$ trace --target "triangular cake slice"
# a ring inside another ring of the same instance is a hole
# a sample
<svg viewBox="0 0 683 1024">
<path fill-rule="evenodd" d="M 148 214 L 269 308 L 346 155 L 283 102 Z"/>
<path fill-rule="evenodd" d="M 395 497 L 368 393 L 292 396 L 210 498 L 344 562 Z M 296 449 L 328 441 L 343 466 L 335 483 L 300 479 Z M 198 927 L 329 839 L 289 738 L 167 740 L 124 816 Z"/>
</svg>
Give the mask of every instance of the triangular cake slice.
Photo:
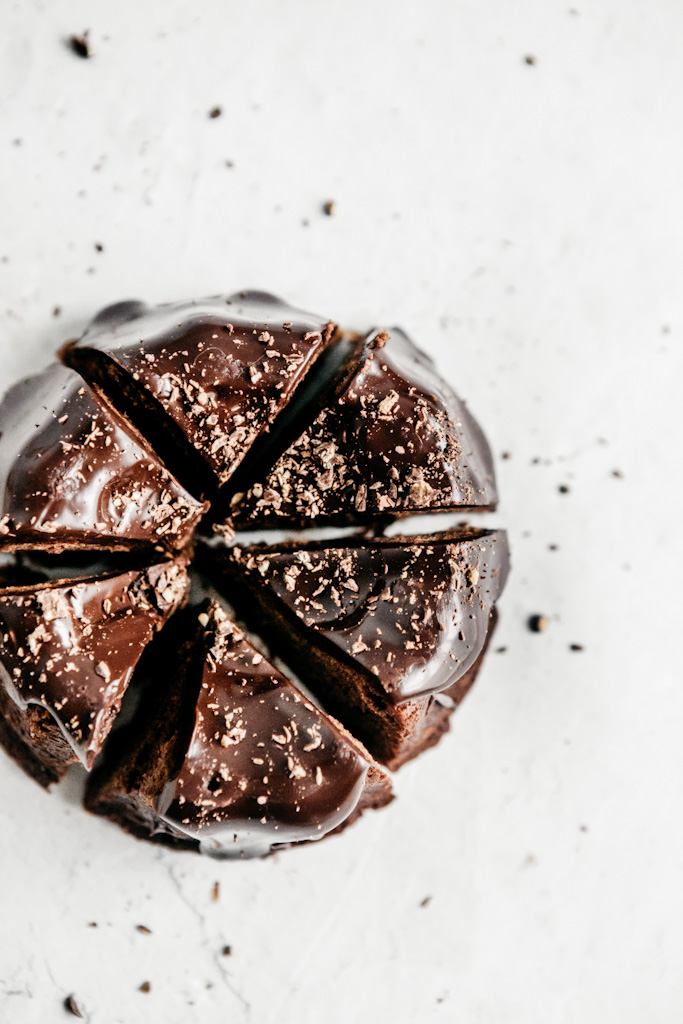
<svg viewBox="0 0 683 1024">
<path fill-rule="evenodd" d="M 379 760 L 393 768 L 424 747 L 417 741 L 433 701 L 477 668 L 491 625 L 491 614 L 509 573 L 506 533 L 465 527 L 430 535 L 393 537 L 354 537 L 303 544 L 205 549 L 203 556 L 206 570 L 223 587 L 246 622 L 266 622 L 265 633 L 327 710 L 337 717 Z"/>
<path fill-rule="evenodd" d="M 85 806 L 95 813 L 104 814 L 138 836 L 225 857 L 261 856 L 290 843 L 316 840 L 352 821 L 365 808 L 382 806 L 391 800 L 390 781 L 368 753 L 258 652 L 215 601 L 198 611 L 184 613 L 185 625 L 157 667 L 159 685 L 150 687 L 140 715 L 120 738 L 119 750 L 90 777 Z"/>
<path fill-rule="evenodd" d="M 108 394 L 131 418 L 193 493 L 213 494 L 230 478 L 254 443 L 268 430 L 295 394 L 316 361 L 335 336 L 336 326 L 323 318 L 293 308 L 273 296 L 259 292 L 243 292 L 230 296 L 151 307 L 139 302 L 121 303 L 101 311 L 79 341 L 63 349 L 63 359 Z"/>
<path fill-rule="evenodd" d="M 37 547 L 54 552 L 84 548 L 117 550 L 153 546 L 174 549 L 184 547 L 207 507 L 185 491 L 131 426 L 82 380 L 77 373 L 57 363 L 14 386 L 0 403 L 0 551 Z"/>
<path fill-rule="evenodd" d="M 60 779 L 70 764 L 78 759 L 90 770 L 114 721 L 136 665 L 148 642 L 186 598 L 189 585 L 185 560 L 181 557 L 157 565 L 93 578 L 30 583 L 0 588 L 0 742 L 25 770 L 45 786 Z"/>
<path fill-rule="evenodd" d="M 462 402 L 439 375 L 431 359 L 415 346 L 402 330 L 395 328 L 370 334 L 354 374 L 345 370 L 341 386 L 332 395 L 330 403 L 277 460 L 268 473 L 246 490 L 232 495 L 230 512 L 235 526 L 243 528 L 344 524 L 419 513 L 459 509 L 482 510 L 495 508 L 497 498 L 491 453 L 481 429 Z"/>
</svg>

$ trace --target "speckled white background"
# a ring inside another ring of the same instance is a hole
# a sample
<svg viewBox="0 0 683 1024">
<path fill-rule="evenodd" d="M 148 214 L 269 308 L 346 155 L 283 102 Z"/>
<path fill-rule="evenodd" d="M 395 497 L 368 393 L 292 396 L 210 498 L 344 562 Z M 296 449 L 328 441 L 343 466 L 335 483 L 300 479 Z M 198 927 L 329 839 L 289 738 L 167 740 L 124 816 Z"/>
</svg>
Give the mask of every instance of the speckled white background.
<svg viewBox="0 0 683 1024">
<path fill-rule="evenodd" d="M 0 1021 L 15 1024 L 67 1020 L 62 999 L 74 992 L 88 1022 L 183 1024 L 423 1024 L 670 1024 L 683 1013 L 683 826 L 681 815 L 680 403 L 683 318 L 683 143 L 682 4 L 674 0 L 526 0 L 318 1 L 4 0 L 0 14 L 0 384 L 46 363 L 56 345 L 80 331 L 99 306 L 125 297 L 165 300 L 259 285 L 355 326 L 397 321 L 413 332 L 482 419 L 498 455 L 502 502 L 496 521 L 510 528 L 515 562 L 493 655 L 446 742 L 399 774 L 399 800 L 339 839 L 259 863 L 223 864 L 145 847 L 78 809 L 78 779 L 46 795 L 0 754 Z M 81 61 L 65 48 L 64 37 L 90 27 L 95 58 Z M 552 618 L 547 633 L 532 635 L 524 622 L 535 611 Z M 327 199 L 337 202 L 333 218 L 320 212 Z"/>
</svg>

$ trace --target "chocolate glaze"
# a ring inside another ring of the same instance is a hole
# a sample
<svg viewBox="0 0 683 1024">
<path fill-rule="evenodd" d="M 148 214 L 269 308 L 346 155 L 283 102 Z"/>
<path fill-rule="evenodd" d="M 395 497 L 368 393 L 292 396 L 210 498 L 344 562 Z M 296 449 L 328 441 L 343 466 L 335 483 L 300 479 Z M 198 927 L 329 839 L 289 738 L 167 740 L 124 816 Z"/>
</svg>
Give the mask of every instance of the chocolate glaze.
<svg viewBox="0 0 683 1024">
<path fill-rule="evenodd" d="M 130 426 L 71 370 L 56 363 L 42 373 L 17 383 L 6 395 L 0 407 L 0 551 L 39 546 L 54 551 L 77 547 L 117 548 L 149 544 L 177 548 L 186 544 L 206 507 L 184 491 Z"/>
<path fill-rule="evenodd" d="M 157 828 L 196 839 L 203 852 L 221 856 L 264 855 L 274 846 L 319 839 L 348 819 L 359 805 L 373 759 L 335 723 L 322 713 L 252 646 L 215 601 L 199 614 L 201 663 L 198 669 L 201 681 L 194 711 L 194 727 L 179 769 L 153 801 Z M 382 802 L 390 800 L 388 780 L 382 776 L 387 792 Z M 373 764 L 373 773 L 382 772 Z"/>
<path fill-rule="evenodd" d="M 252 444 L 267 430 L 335 333 L 334 325 L 317 316 L 296 310 L 273 296 L 259 292 L 244 292 L 229 296 L 150 307 L 138 302 L 119 303 L 100 312 L 75 347 L 66 350 L 64 359 L 88 374 L 88 360 L 105 358 L 127 377 L 127 383 L 147 393 L 204 461 L 219 486 L 226 483 Z"/>
<path fill-rule="evenodd" d="M 497 500 L 491 452 L 480 428 L 467 409 L 438 374 L 432 362 L 398 327 L 390 331 L 371 334 L 355 373 L 333 400 L 279 459 L 262 481 L 232 496 L 231 515 L 237 527 L 305 525 L 311 521 L 339 523 L 462 507 L 491 509 Z"/>
<path fill-rule="evenodd" d="M 32 584 L 0 590 L 0 682 L 19 709 L 36 704 L 50 712 L 76 755 L 89 770 L 119 710 L 123 695 L 145 646 L 184 600 L 189 583 L 183 557 L 144 569 L 93 579 Z"/>
<path fill-rule="evenodd" d="M 337 655 L 350 660 L 380 683 L 390 703 L 397 704 L 438 692 L 454 684 L 473 665 L 485 644 L 491 609 L 504 588 L 509 566 L 506 532 L 460 529 L 432 535 L 366 539 L 348 538 L 335 542 L 224 549 L 223 557 L 242 569 L 248 581 L 266 589 L 309 629 L 311 642 L 326 642 Z"/>
</svg>

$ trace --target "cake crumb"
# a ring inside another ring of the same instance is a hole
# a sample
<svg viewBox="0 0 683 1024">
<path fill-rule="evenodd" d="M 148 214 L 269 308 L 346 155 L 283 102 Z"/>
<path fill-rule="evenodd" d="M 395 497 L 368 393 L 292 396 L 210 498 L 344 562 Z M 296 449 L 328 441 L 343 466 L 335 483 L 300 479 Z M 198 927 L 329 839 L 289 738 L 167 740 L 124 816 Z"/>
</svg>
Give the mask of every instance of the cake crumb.
<svg viewBox="0 0 683 1024">
<path fill-rule="evenodd" d="M 540 614 L 535 614 L 528 617 L 527 624 L 530 631 L 539 633 L 545 631 L 550 624 L 548 618 Z"/>
<path fill-rule="evenodd" d="M 89 40 L 89 30 L 85 30 L 80 36 L 72 35 L 69 40 L 69 45 L 73 53 L 83 59 L 87 59 L 93 57 L 93 52 Z"/>
<path fill-rule="evenodd" d="M 74 995 L 70 994 L 64 999 L 64 1006 L 67 1011 L 77 1018 L 83 1018 L 83 1014 L 78 1004 Z"/>
</svg>

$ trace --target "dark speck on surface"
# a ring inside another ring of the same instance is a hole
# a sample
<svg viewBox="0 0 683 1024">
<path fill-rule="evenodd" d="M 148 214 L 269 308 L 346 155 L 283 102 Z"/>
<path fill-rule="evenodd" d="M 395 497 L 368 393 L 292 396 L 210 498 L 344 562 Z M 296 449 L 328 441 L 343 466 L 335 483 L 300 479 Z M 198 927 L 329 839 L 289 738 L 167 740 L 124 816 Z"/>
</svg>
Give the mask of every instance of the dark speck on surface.
<svg viewBox="0 0 683 1024">
<path fill-rule="evenodd" d="M 570 650 L 576 652 L 580 652 L 584 650 L 584 649 L 583 645 L 582 645 L 574 643 L 570 644 Z"/>
<path fill-rule="evenodd" d="M 507 649 L 507 647 L 506 646 L 502 646 L 495 649 L 495 653 L 501 654 L 506 653 Z"/>
<path fill-rule="evenodd" d="M 53 317 L 57 317 L 60 316 L 61 312 L 61 306 L 58 305 L 53 308 L 52 315 Z"/>
<path fill-rule="evenodd" d="M 558 488 L 559 493 L 564 494 L 570 493 L 570 489 L 568 485 L 564 484 L 560 484 Z"/>
<path fill-rule="evenodd" d="M 151 983 L 148 981 L 144 981 L 139 987 L 139 991 L 143 993 L 149 993 L 151 990 Z"/>
<path fill-rule="evenodd" d="M 509 460 L 511 457 L 511 453 L 508 451 L 506 451 L 501 454 L 501 459 L 504 460 Z"/>
<path fill-rule="evenodd" d="M 83 1014 L 76 1000 L 75 996 L 72 994 L 65 998 L 64 1003 L 65 1008 L 72 1016 L 83 1019 Z"/>
<path fill-rule="evenodd" d="M 536 65 L 537 61 L 536 62 L 536 57 L 532 55 L 526 55 L 524 59 L 524 62 L 528 65 L 532 66 Z"/>
<path fill-rule="evenodd" d="M 140 924 L 136 926 L 136 930 L 142 934 L 148 935 L 152 934 L 151 930 L 146 925 Z"/>
<path fill-rule="evenodd" d="M 93 55 L 89 40 L 89 31 L 85 30 L 81 36 L 73 35 L 69 39 L 68 44 L 73 53 L 83 59 L 91 58 Z"/>
<path fill-rule="evenodd" d="M 432 896 L 428 896 L 424 898 L 423 898 L 419 905 L 422 909 L 428 906 L 432 900 Z"/>
<path fill-rule="evenodd" d="M 322 208 L 324 214 L 328 216 L 332 216 L 335 214 L 336 206 L 334 200 L 329 200 L 324 203 Z"/>
<path fill-rule="evenodd" d="M 216 106 L 211 109 L 208 115 L 210 119 L 215 119 L 221 116 L 222 112 L 222 108 L 220 106 Z"/>
<path fill-rule="evenodd" d="M 225 945 L 222 949 L 222 955 L 225 956 L 231 956 L 232 954 L 232 947 L 229 945 Z"/>
<path fill-rule="evenodd" d="M 535 614 L 528 617 L 527 624 L 529 630 L 537 633 L 545 631 L 550 624 L 548 618 L 540 614 Z"/>
<path fill-rule="evenodd" d="M 100 253 L 104 251 L 104 246 L 100 243 L 95 243 L 95 250 Z"/>
<path fill-rule="evenodd" d="M 619 479 L 623 479 L 623 473 L 622 471 L 618 469 L 614 469 L 612 472 L 612 476 Z"/>
</svg>

